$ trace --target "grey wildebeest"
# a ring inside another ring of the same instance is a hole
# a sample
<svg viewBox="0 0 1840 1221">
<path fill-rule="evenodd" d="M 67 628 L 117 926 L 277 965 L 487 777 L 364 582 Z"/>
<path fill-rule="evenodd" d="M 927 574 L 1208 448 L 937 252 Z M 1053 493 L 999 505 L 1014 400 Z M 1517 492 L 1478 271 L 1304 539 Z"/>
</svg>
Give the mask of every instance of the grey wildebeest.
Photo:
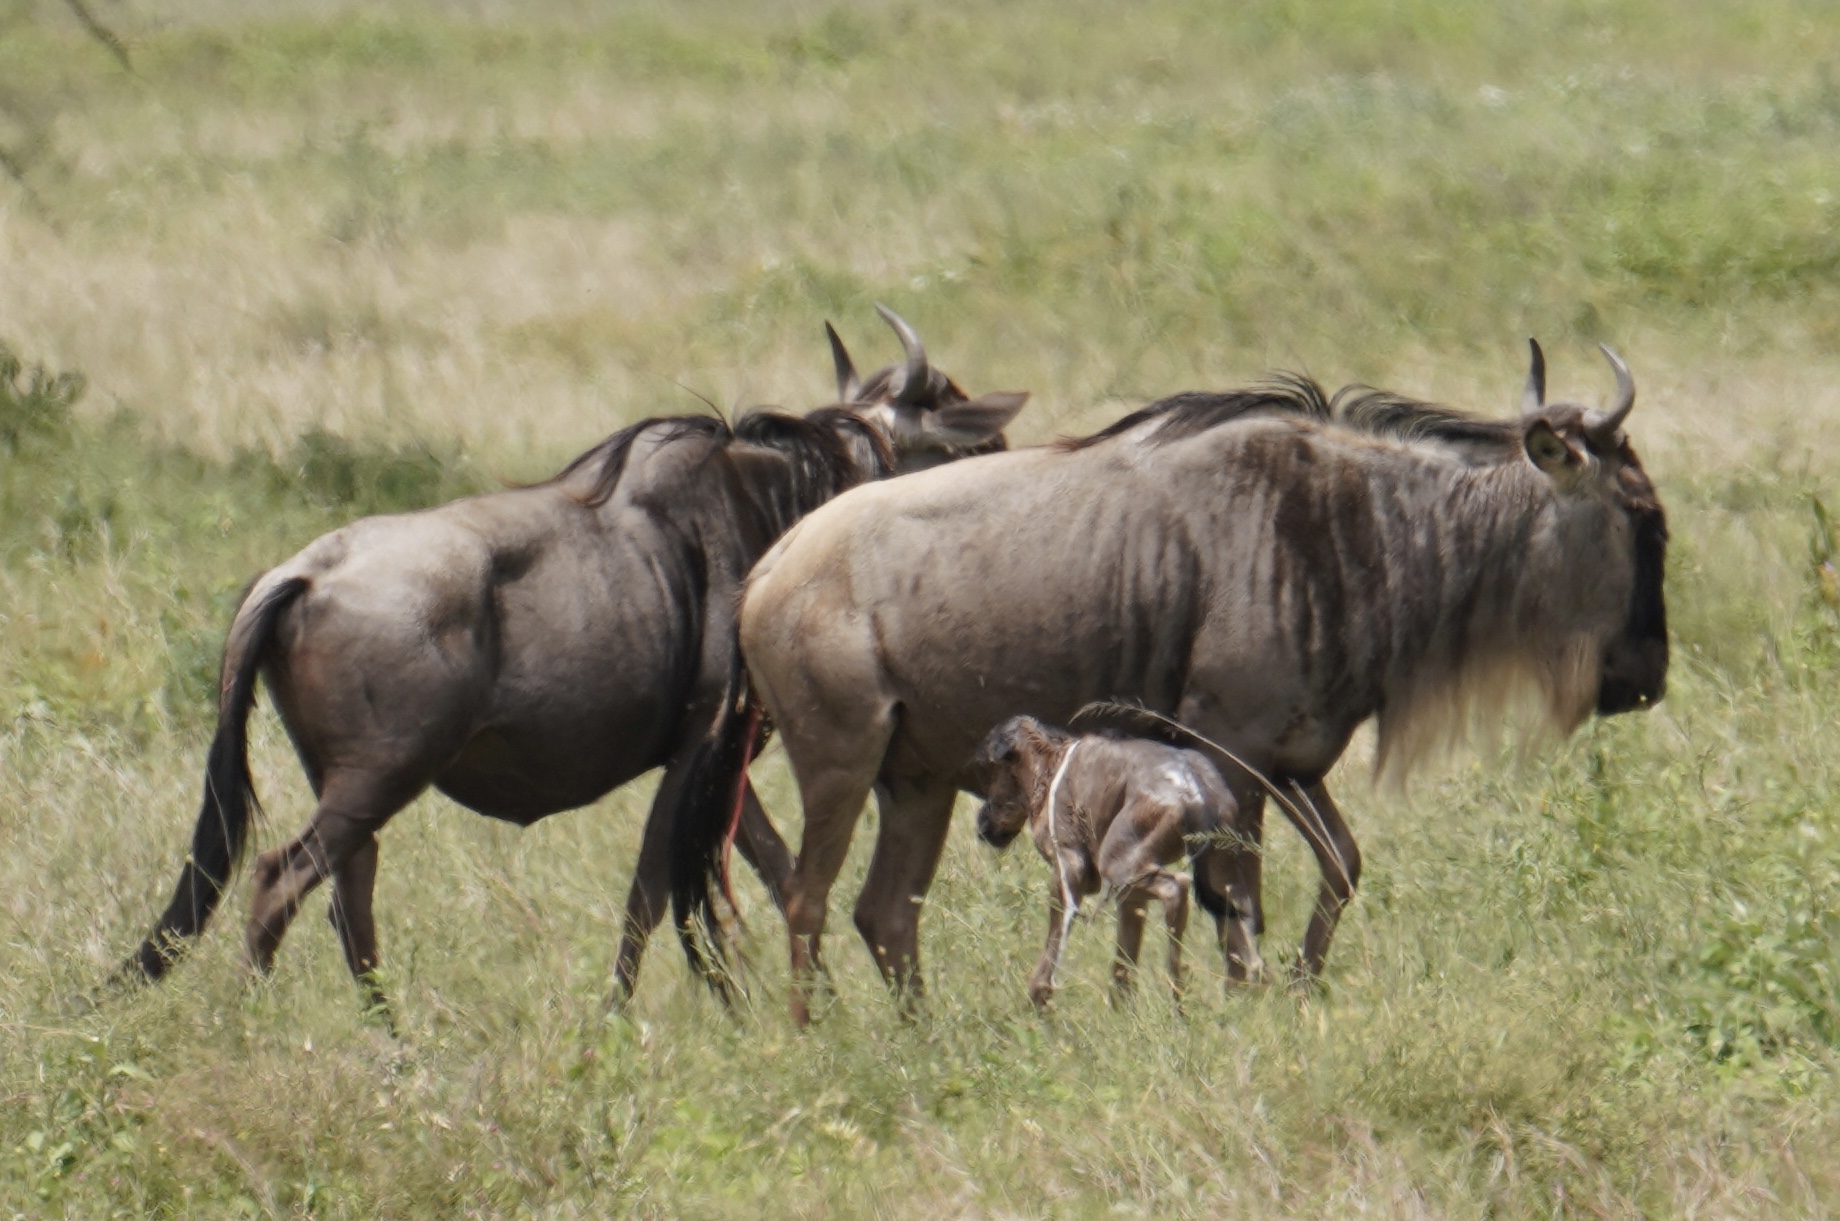
<svg viewBox="0 0 1840 1221">
<path fill-rule="evenodd" d="M 630 993 L 644 943 L 668 904 L 669 813 L 687 754 L 729 683 L 739 583 L 759 555 L 800 516 L 851 485 L 994 447 L 1028 395 L 1004 392 L 973 399 L 931 364 L 910 326 L 879 306 L 903 342 L 906 359 L 863 381 L 828 323 L 842 404 L 799 417 L 759 410 L 731 425 L 708 416 L 649 419 L 613 434 L 544 484 L 472 497 L 421 512 L 368 518 L 324 536 L 253 582 L 233 620 L 224 651 L 218 715 L 191 852 L 164 915 L 123 971 L 157 980 L 205 925 L 241 852 L 254 799 L 244 739 L 258 674 L 264 678 L 319 802 L 303 833 L 257 859 L 245 947 L 252 967 L 266 971 L 304 897 L 324 878 L 334 882 L 330 914 L 350 968 L 374 1003 L 378 955 L 371 908 L 380 827 L 430 785 L 481 814 L 523 825 L 588 803 L 656 766 L 666 769 L 643 839 L 616 971 L 616 998 Z M 788 854 L 749 792 L 740 844 L 777 900 Z"/>
<path fill-rule="evenodd" d="M 749 689 L 778 728 L 805 807 L 801 846 L 783 898 L 793 966 L 795 1016 L 804 1021 L 831 889 L 868 793 L 877 792 L 882 816 L 855 922 L 886 979 L 906 998 L 920 993 L 917 921 L 943 846 L 957 790 L 983 790 L 972 755 L 991 727 L 1017 713 L 1061 724 L 1089 700 L 1126 700 L 1175 717 L 1299 797 L 1318 833 L 1310 838 L 1323 878 L 1297 969 L 1305 981 L 1319 974 L 1339 916 L 1360 878 L 1360 852 L 1322 782 L 1362 722 L 1377 718 L 1379 770 L 1401 771 L 1472 724 L 1519 708 L 1549 732 L 1569 732 L 1587 716 L 1642 708 L 1663 696 L 1668 656 L 1662 588 L 1666 529 L 1662 504 L 1621 428 L 1636 400 L 1633 377 L 1606 347 L 1618 389 L 1608 410 L 1545 401 L 1544 362 L 1536 343 L 1519 417 L 1494 422 L 1359 386 L 1329 397 L 1296 375 L 1235 393 L 1190 393 L 1159 401 L 1084 439 L 989 456 L 911 478 L 856 489 L 800 521 L 751 573 L 738 621 Z M 707 920 L 728 814 L 715 808 L 685 810 L 672 876 L 680 917 Z M 1261 790 L 1239 769 L 1222 769 L 1242 808 L 1261 810 Z M 725 704 L 710 741 L 744 733 L 746 719 Z M 1229 901 L 1199 884 L 1198 899 L 1215 913 Z M 687 801 L 736 781 L 686 784 Z"/>
<path fill-rule="evenodd" d="M 1115 897 L 1118 907 L 1117 942 L 1113 965 L 1114 990 L 1121 994 L 1133 985 L 1149 900 L 1162 905 L 1169 940 L 1168 967 L 1171 988 L 1180 998 L 1183 982 L 1181 943 L 1187 925 L 1190 878 L 1166 867 L 1190 857 L 1198 870 L 1228 858 L 1210 849 L 1213 835 L 1237 822 L 1237 804 L 1210 758 L 1196 750 L 1159 741 L 1095 732 L 1076 735 L 1023 715 L 998 724 L 980 745 L 972 764 L 986 776 L 985 799 L 975 819 L 979 836 L 998 850 L 1007 847 L 1025 826 L 1051 871 L 1047 941 L 1027 989 L 1032 1003 L 1043 1008 L 1051 999 L 1069 931 L 1085 896 Z"/>
</svg>

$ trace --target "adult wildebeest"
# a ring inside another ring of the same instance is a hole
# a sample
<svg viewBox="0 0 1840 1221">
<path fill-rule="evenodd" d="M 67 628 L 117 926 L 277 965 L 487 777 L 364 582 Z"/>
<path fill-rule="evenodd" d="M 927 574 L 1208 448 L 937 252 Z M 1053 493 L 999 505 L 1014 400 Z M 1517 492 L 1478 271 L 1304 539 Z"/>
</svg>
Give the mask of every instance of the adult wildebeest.
<svg viewBox="0 0 1840 1221">
<path fill-rule="evenodd" d="M 762 552 L 800 516 L 851 485 L 996 446 L 1027 394 L 968 396 L 930 363 L 911 327 L 878 305 L 904 344 L 905 360 L 862 381 L 828 323 L 842 404 L 799 417 L 756 411 L 732 426 L 706 415 L 642 421 L 611 436 L 542 485 L 476 496 L 422 512 L 365 519 L 321 538 L 253 583 L 231 625 L 223 659 L 219 711 L 193 844 L 171 903 L 126 969 L 156 980 L 206 924 L 242 848 L 253 798 L 244 734 L 258 672 L 265 680 L 319 802 L 304 832 L 258 858 L 245 946 L 252 966 L 265 971 L 303 898 L 322 878 L 334 880 L 331 916 L 351 971 L 366 985 L 378 963 L 371 904 L 381 826 L 430 785 L 479 813 L 523 825 L 590 802 L 655 766 L 666 769 L 644 836 L 616 972 L 616 996 L 630 993 L 643 944 L 667 904 L 668 814 L 680 781 L 682 759 L 714 715 L 733 667 L 735 605 L 742 578 Z M 741 845 L 776 897 L 788 864 L 785 848 L 748 793 Z"/>
<path fill-rule="evenodd" d="M 1661 503 L 1621 429 L 1636 395 L 1627 367 L 1605 348 L 1618 383 L 1608 411 L 1544 402 L 1544 365 L 1536 343 L 1520 418 L 1493 422 L 1356 386 L 1329 400 L 1314 383 L 1294 375 L 1239 393 L 1187 393 L 1152 405 L 1083 440 L 982 458 L 906 480 L 856 489 L 805 519 L 766 555 L 748 580 L 739 626 L 751 689 L 779 729 L 805 806 L 802 846 L 785 892 L 798 1016 L 803 1021 L 830 892 L 867 793 L 880 797 L 879 835 L 855 920 L 886 978 L 907 996 L 919 993 L 917 925 L 958 789 L 983 787 L 970 763 L 979 739 L 1002 719 L 1021 712 L 1061 724 L 1088 700 L 1125 699 L 1170 713 L 1297 795 L 1320 833 L 1310 839 L 1324 877 L 1299 967 L 1313 978 L 1359 877 L 1360 853 L 1322 782 L 1361 722 L 1378 717 L 1380 766 L 1402 769 L 1481 715 L 1522 707 L 1555 732 L 1660 699 L 1668 660 L 1662 585 L 1666 530 Z M 706 912 L 727 814 L 709 807 L 685 811 L 672 884 L 682 918 Z M 1237 768 L 1226 776 L 1242 806 L 1260 804 L 1260 787 Z M 718 745 L 746 728 L 727 704 L 710 737 Z M 686 784 L 688 801 L 734 780 Z"/>
</svg>

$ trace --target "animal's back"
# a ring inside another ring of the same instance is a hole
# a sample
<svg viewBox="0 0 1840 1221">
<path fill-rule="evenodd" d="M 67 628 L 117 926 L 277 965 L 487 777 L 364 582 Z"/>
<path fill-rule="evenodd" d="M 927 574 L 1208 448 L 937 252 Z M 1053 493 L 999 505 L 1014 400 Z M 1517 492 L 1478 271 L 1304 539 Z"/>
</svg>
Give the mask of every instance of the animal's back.
<svg viewBox="0 0 1840 1221">
<path fill-rule="evenodd" d="M 1173 708 L 1201 607 L 1194 540 L 1168 487 L 1116 448 L 1075 452 L 1044 449 L 997 455 L 849 493 L 809 516 L 754 570 L 742 614 L 742 642 L 750 670 L 768 691 L 796 679 L 816 699 L 825 686 L 848 692 L 869 675 L 887 700 L 918 714 L 902 717 L 902 747 L 917 770 L 957 772 L 986 730 L 1006 716 L 1024 712 L 1061 724 L 1091 698 L 1130 697 Z M 1023 668 L 1010 663 L 1018 651 L 1047 659 Z"/>
<path fill-rule="evenodd" d="M 1412 453 L 1397 443 L 1284 417 L 1251 417 L 1176 440 L 1125 434 L 1085 448 L 1018 451 L 851 493 L 812 515 L 756 574 L 743 614 L 743 641 L 751 672 L 803 669 L 846 688 L 871 673 L 890 704 L 901 706 L 901 770 L 956 774 L 990 726 L 1018 712 L 1063 724 L 1089 700 L 1130 699 L 1163 711 L 1198 715 L 1227 743 L 1257 741 L 1304 774 L 1335 756 L 1373 699 L 1366 686 L 1327 720 L 1318 715 L 1322 684 L 1379 681 L 1372 664 L 1353 674 L 1317 672 L 1299 654 L 1341 622 L 1335 607 L 1355 604 L 1364 591 L 1346 585 L 1348 555 L 1374 573 L 1372 472 L 1385 469 L 1393 480 L 1441 479 L 1460 465 L 1453 455 Z M 832 659 L 847 641 L 846 666 Z"/>
<path fill-rule="evenodd" d="M 1107 797 L 1114 805 L 1135 801 L 1181 812 L 1180 823 L 1184 835 L 1206 834 L 1219 828 L 1222 812 L 1231 802 L 1229 791 L 1214 764 L 1200 752 L 1146 739 L 1096 736 L 1083 739 L 1090 760 L 1089 771 L 1103 778 L 1099 783 L 1117 790 Z"/>
</svg>

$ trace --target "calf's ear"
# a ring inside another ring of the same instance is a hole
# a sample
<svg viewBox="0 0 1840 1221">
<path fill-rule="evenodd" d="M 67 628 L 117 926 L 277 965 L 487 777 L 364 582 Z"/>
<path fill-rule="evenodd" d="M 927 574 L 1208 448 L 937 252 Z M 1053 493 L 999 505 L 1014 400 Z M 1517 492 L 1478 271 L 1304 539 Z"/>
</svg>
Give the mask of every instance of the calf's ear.
<svg viewBox="0 0 1840 1221">
<path fill-rule="evenodd" d="M 921 415 L 920 426 L 928 438 L 950 448 L 961 448 L 980 444 L 997 435 L 1011 422 L 1028 400 L 1029 392 L 993 392 L 962 402 L 942 406 Z"/>
</svg>

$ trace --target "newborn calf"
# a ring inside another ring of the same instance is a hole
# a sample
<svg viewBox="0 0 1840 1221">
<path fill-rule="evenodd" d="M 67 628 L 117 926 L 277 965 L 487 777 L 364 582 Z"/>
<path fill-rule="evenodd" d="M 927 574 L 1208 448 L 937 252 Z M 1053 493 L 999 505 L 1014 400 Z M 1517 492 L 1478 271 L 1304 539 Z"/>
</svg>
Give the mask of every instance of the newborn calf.
<svg viewBox="0 0 1840 1221">
<path fill-rule="evenodd" d="M 1049 925 L 1044 953 L 1030 980 L 1029 995 L 1038 1008 L 1050 999 L 1067 934 L 1082 898 L 1102 891 L 1118 896 L 1119 918 L 1113 977 L 1117 990 L 1129 989 L 1140 950 L 1148 901 L 1154 897 L 1162 904 L 1169 935 L 1169 981 L 1179 997 L 1182 985 L 1181 941 L 1187 920 L 1189 878 L 1165 868 L 1189 855 L 1200 856 L 1209 846 L 1190 837 L 1206 837 L 1235 821 L 1237 802 L 1211 760 L 1194 751 L 1147 740 L 1095 734 L 1077 737 L 1022 715 L 1000 724 L 984 741 L 975 760 L 986 774 L 986 800 L 978 814 L 979 836 L 997 848 L 1006 847 L 1027 823 L 1038 848 L 1053 870 Z"/>
</svg>

